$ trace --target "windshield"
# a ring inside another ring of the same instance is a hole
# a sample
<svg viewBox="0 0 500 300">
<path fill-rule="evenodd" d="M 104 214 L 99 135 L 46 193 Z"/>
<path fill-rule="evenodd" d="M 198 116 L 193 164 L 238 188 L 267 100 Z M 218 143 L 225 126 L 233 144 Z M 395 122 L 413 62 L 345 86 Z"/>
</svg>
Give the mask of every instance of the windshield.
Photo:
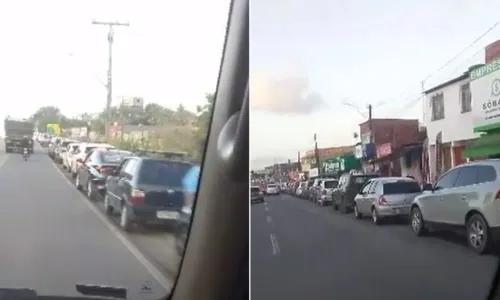
<svg viewBox="0 0 500 300">
<path fill-rule="evenodd" d="M 142 184 L 162 186 L 173 188 L 181 188 L 182 186 L 184 177 L 188 171 L 192 168 L 191 164 L 183 162 L 160 160 L 147 159 L 143 161 L 140 169 L 139 178 L 139 183 Z"/>
<path fill-rule="evenodd" d="M 421 192 L 421 190 L 420 186 L 417 182 L 407 181 L 398 181 L 400 182 L 384 183 L 383 186 L 383 194 L 387 195 L 394 194 L 402 194 L 413 193 L 417 193 Z"/>
<path fill-rule="evenodd" d="M 260 188 L 256 187 L 252 187 L 251 190 L 252 193 L 260 192 Z"/>
<path fill-rule="evenodd" d="M 70 3 L 65 1 L 33 1 L 13 3 L 1 10 L 2 50 L 0 69 L 2 81 L 2 136 L 15 135 L 2 141 L 0 155 L 0 234 L 2 241 L 0 248 L 0 288 L 18 287 L 35 288 L 39 293 L 72 297 L 80 295 L 74 285 L 81 283 L 104 286 L 119 286 L 127 289 L 127 299 L 136 300 L 168 299 L 175 286 L 190 228 L 190 217 L 183 214 L 191 208 L 195 216 L 198 182 L 203 176 L 203 157 L 214 110 L 228 22 L 230 1 L 155 2 L 75 0 Z M 26 135 L 33 139 L 26 161 L 17 139 Z M 223 182 L 233 174 L 226 174 L 220 177 L 220 189 L 227 189 Z M 11 118 L 30 122 L 9 122 Z M 63 154 L 60 146 L 72 151 Z M 266 172 L 262 172 L 260 180 L 266 180 Z M 143 156 L 130 155 L 141 151 Z M 113 146 L 117 150 L 103 151 Z M 226 59 L 234 54 L 226 52 Z M 125 158 L 135 159 L 129 164 Z"/>
<path fill-rule="evenodd" d="M 100 158 L 103 163 L 116 164 L 118 164 L 125 158 L 133 155 L 132 152 L 126 151 L 102 151 L 100 154 Z"/>
<path fill-rule="evenodd" d="M 338 181 L 335 181 L 331 180 L 329 181 L 325 181 L 324 184 L 325 188 L 329 189 L 337 187 L 338 183 Z"/>
<path fill-rule="evenodd" d="M 266 187 L 271 188 L 275 188 L 278 186 L 276 185 L 269 185 Z"/>
</svg>

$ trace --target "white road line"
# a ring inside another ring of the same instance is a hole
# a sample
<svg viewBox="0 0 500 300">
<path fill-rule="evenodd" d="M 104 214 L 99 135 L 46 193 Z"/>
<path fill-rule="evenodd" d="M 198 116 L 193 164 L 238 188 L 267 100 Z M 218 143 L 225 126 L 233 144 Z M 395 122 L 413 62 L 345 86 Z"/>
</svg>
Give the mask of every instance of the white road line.
<svg viewBox="0 0 500 300">
<path fill-rule="evenodd" d="M 265 211 L 268 211 L 269 210 L 267 204 L 267 202 L 264 202 L 264 207 Z"/>
<path fill-rule="evenodd" d="M 271 216 L 268 215 L 267 217 L 267 221 L 268 223 L 272 223 L 272 219 Z"/>
<path fill-rule="evenodd" d="M 11 156 L 7 155 L 4 159 L 0 160 L 0 167 L 2 167 L 9 158 Z"/>
<path fill-rule="evenodd" d="M 278 242 L 274 233 L 271 233 L 270 236 L 271 243 L 272 247 L 273 255 L 279 255 L 280 253 L 280 248 Z"/>
<path fill-rule="evenodd" d="M 63 178 L 66 183 L 74 190 L 79 199 L 83 201 L 87 206 L 104 224 L 115 236 L 119 240 L 124 244 L 124 245 L 130 252 L 167 291 L 171 291 L 173 286 L 173 282 L 165 277 L 138 249 L 137 247 L 133 245 L 125 235 L 116 228 L 114 224 L 101 213 L 95 206 L 91 204 L 85 196 L 75 189 L 73 185 L 56 165 L 56 164 L 52 162 L 52 165 Z"/>
</svg>

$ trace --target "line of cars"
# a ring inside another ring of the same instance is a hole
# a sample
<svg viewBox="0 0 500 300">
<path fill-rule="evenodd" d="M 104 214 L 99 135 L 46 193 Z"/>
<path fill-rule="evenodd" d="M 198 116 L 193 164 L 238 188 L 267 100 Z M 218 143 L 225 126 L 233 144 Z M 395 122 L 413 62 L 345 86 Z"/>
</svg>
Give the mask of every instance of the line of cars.
<svg viewBox="0 0 500 300">
<path fill-rule="evenodd" d="M 279 184 L 270 182 L 265 185 L 264 188 L 260 188 L 262 187 L 258 185 L 252 185 L 250 189 L 250 202 L 253 203 L 260 203 L 265 202 L 265 200 L 264 196 L 276 196 L 280 195 L 282 188 Z"/>
<path fill-rule="evenodd" d="M 444 231 L 459 232 L 466 237 L 469 247 L 478 254 L 482 254 L 497 251 L 500 244 L 500 159 L 490 159 L 461 164 L 449 170 L 443 174 L 432 184 L 421 184 L 413 178 L 403 177 L 381 177 L 375 174 L 363 174 L 359 173 L 343 174 L 339 179 L 321 178 L 287 185 L 285 192 L 321 205 L 330 204 L 333 209 L 345 214 L 352 213 L 357 220 L 369 216 L 374 224 L 380 225 L 393 218 L 408 218 L 411 229 L 419 237 L 435 231 Z"/>
<path fill-rule="evenodd" d="M 105 213 L 110 216 L 117 215 L 119 227 L 125 231 L 132 231 L 138 224 L 142 227 L 152 224 L 173 225 L 174 233 L 179 241 L 177 245 L 178 251 L 182 252 L 192 210 L 184 205 L 184 193 L 182 183 L 184 175 L 195 165 L 186 160 L 186 154 L 179 152 L 159 152 L 140 150 L 134 152 L 118 149 L 109 144 L 80 142 L 62 138 L 55 138 L 49 144 L 48 155 L 74 178 L 75 188 L 83 192 L 92 201 L 102 201 Z"/>
</svg>

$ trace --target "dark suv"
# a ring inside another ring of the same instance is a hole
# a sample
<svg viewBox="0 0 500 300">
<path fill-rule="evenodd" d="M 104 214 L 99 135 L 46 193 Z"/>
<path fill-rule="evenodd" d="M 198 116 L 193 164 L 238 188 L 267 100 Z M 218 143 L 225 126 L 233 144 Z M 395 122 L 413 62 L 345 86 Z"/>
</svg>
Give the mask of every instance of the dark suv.
<svg viewBox="0 0 500 300">
<path fill-rule="evenodd" d="M 348 213 L 352 211 L 354 206 L 354 200 L 356 196 L 365 183 L 371 178 L 380 177 L 379 175 L 375 174 L 345 174 L 340 177 L 337 188 L 334 189 L 332 193 L 332 206 L 334 210 L 338 210 L 342 213 Z"/>
<path fill-rule="evenodd" d="M 107 214 L 120 213 L 120 226 L 124 231 L 129 231 L 134 223 L 140 223 L 144 225 L 148 223 L 167 223 L 174 224 L 179 219 L 181 210 L 184 204 L 184 195 L 182 181 L 185 175 L 193 165 L 189 162 L 147 157 L 132 157 L 124 160 L 118 168 L 107 178 L 104 205 Z"/>
</svg>

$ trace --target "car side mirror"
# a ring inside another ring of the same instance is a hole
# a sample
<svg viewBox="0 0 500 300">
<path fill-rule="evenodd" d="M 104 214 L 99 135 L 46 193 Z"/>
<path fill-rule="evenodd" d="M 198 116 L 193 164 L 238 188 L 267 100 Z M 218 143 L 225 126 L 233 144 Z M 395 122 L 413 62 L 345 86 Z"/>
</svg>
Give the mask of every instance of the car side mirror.
<svg viewBox="0 0 500 300">
<path fill-rule="evenodd" d="M 427 183 L 428 184 L 424 184 L 423 187 L 423 191 L 433 191 L 433 187 L 432 185 Z"/>
</svg>

